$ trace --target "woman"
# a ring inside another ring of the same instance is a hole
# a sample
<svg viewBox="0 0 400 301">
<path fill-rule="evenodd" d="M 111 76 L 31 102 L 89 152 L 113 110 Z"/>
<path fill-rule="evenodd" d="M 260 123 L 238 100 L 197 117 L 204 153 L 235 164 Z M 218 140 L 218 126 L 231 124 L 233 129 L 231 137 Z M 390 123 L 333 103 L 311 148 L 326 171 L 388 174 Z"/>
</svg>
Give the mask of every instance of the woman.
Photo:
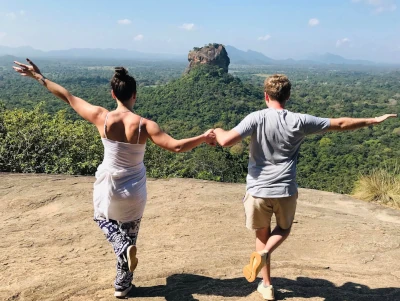
<svg viewBox="0 0 400 301">
<path fill-rule="evenodd" d="M 82 117 L 96 126 L 99 132 L 104 148 L 104 160 L 98 168 L 94 185 L 94 220 L 106 235 L 107 239 L 112 245 L 117 258 L 117 273 L 114 285 L 116 297 L 124 297 L 128 294 L 132 287 L 133 272 L 137 265 L 138 261 L 136 257 L 136 240 L 147 197 L 146 186 L 146 171 L 143 162 L 146 142 L 148 138 L 162 148 L 175 152 L 183 152 L 188 151 L 204 142 L 215 145 L 215 135 L 211 129 L 203 134 L 192 138 L 176 140 L 162 131 L 157 124 L 134 113 L 132 109 L 136 100 L 136 80 L 130 76 L 125 68 L 121 67 L 115 68 L 115 73 L 111 81 L 111 94 L 117 103 L 117 108 L 112 112 L 102 107 L 93 105 L 78 97 L 74 96 L 64 88 L 44 77 L 37 66 L 27 58 L 29 65 L 14 62 L 18 67 L 12 66 L 20 74 L 37 80 L 56 96 L 68 104 Z"/>
</svg>

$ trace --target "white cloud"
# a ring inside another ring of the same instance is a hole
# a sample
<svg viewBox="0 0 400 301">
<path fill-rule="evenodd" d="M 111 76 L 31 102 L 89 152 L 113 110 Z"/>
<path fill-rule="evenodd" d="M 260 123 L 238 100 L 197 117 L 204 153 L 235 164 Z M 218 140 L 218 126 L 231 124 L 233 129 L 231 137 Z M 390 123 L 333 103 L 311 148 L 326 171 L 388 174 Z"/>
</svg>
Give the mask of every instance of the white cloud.
<svg viewBox="0 0 400 301">
<path fill-rule="evenodd" d="M 135 42 L 136 41 L 140 41 L 143 40 L 144 36 L 145 35 L 140 34 L 134 37 Z"/>
<path fill-rule="evenodd" d="M 120 19 L 122 20 L 118 20 L 117 23 L 123 25 L 128 25 L 132 23 L 131 20 L 127 19 Z"/>
<path fill-rule="evenodd" d="M 11 13 L 6 13 L 6 17 L 11 20 L 15 20 L 17 16 L 14 12 L 9 12 Z"/>
<path fill-rule="evenodd" d="M 11 12 L 5 13 L 5 14 L 6 19 L 10 20 L 14 20 L 21 16 L 25 16 L 26 12 L 27 11 L 21 10 L 17 12 Z M 4 14 L 2 14 L 3 15 L 4 17 Z"/>
<path fill-rule="evenodd" d="M 267 35 L 259 37 L 258 40 L 262 41 L 266 41 L 270 39 L 271 37 L 271 36 L 267 34 Z"/>
<path fill-rule="evenodd" d="M 394 4 L 393 4 L 389 6 L 381 6 L 377 7 L 374 11 L 376 13 L 381 13 L 387 11 L 391 12 L 396 10 L 397 8 L 398 7 Z"/>
<path fill-rule="evenodd" d="M 4 38 L 7 34 L 4 32 L 0 32 L 0 40 Z"/>
<path fill-rule="evenodd" d="M 348 45 L 350 43 L 350 39 L 346 38 L 341 39 L 337 40 L 336 45 L 336 47 L 339 47 Z"/>
<path fill-rule="evenodd" d="M 317 26 L 320 22 L 318 19 L 314 18 L 313 18 L 309 20 L 308 25 L 314 27 L 312 26 Z"/>
<path fill-rule="evenodd" d="M 354 3 L 363 3 L 371 7 L 373 12 L 375 13 L 392 12 L 396 10 L 397 9 L 397 5 L 396 5 L 394 0 L 350 0 Z"/>
<path fill-rule="evenodd" d="M 183 24 L 179 27 L 179 28 L 190 31 L 195 29 L 195 24 L 193 23 L 185 23 Z"/>
</svg>

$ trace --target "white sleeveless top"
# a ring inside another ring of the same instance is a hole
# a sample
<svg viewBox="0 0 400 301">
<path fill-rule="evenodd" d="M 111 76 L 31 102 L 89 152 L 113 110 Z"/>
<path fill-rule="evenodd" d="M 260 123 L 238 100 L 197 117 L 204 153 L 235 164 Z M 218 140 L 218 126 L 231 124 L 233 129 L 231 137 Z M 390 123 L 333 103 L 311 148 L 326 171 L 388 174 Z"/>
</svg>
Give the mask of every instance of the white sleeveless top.
<svg viewBox="0 0 400 301">
<path fill-rule="evenodd" d="M 107 114 L 104 127 L 105 138 L 101 138 L 104 148 L 104 158 L 95 175 L 94 192 L 93 198 L 94 208 L 94 218 L 105 218 L 125 222 L 134 221 L 142 217 L 147 198 L 146 181 L 146 170 L 143 161 L 146 145 L 144 144 L 139 144 L 139 139 L 141 130 L 142 118 L 140 120 L 137 144 L 133 144 L 115 141 L 108 139 L 106 134 L 108 114 Z"/>
</svg>

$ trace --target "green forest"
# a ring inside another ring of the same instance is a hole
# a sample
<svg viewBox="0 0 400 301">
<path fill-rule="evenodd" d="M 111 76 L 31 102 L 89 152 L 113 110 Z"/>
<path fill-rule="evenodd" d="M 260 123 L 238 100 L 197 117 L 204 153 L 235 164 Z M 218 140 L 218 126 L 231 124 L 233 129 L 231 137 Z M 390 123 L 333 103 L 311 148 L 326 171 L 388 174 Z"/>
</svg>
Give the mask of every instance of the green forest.
<svg viewBox="0 0 400 301">
<path fill-rule="evenodd" d="M 115 109 L 115 103 L 110 94 L 109 81 L 113 74 L 114 66 L 124 65 L 138 82 L 138 98 L 135 108 L 135 112 L 158 123 L 165 131 L 178 138 L 196 135 L 214 127 L 232 128 L 244 117 L 253 111 L 266 108 L 263 98 L 263 81 L 269 74 L 282 73 L 288 75 L 292 83 L 292 94 L 287 106 L 288 110 L 324 117 L 372 117 L 388 113 L 399 113 L 400 103 L 400 71 L 386 67 L 328 66 L 231 66 L 229 74 L 216 67 L 206 66 L 197 67 L 188 74 L 183 75 L 187 63 L 135 61 L 43 61 L 36 61 L 46 77 L 64 86 L 74 94 L 92 103 L 111 109 Z M 0 61 L 0 172 L 62 173 L 93 176 L 102 159 L 102 146 L 96 128 L 83 120 L 62 102 L 33 80 L 22 78 L 11 69 L 13 58 L 4 56 Z M 299 159 L 297 180 L 300 187 L 343 193 L 351 193 L 359 176 L 377 168 L 389 170 L 400 163 L 400 124 L 396 118 L 379 125 L 350 132 L 337 132 L 307 137 L 302 146 Z M 149 177 L 186 177 L 227 182 L 244 182 L 247 171 L 248 149 L 248 139 L 230 148 L 201 146 L 190 152 L 179 154 L 169 153 L 148 142 L 145 163 Z"/>
</svg>

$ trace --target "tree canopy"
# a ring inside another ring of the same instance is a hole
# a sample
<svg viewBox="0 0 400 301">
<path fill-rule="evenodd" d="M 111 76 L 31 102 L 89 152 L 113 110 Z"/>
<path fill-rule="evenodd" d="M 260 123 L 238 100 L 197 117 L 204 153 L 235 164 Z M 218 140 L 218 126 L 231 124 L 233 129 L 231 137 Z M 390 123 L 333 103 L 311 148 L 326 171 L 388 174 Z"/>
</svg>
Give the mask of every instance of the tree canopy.
<svg viewBox="0 0 400 301">
<path fill-rule="evenodd" d="M 196 135 L 212 127 L 232 128 L 250 112 L 265 108 L 262 84 L 267 75 L 275 73 L 286 73 L 293 84 L 291 98 L 286 106 L 288 110 L 324 117 L 372 117 L 387 113 L 399 113 L 400 91 L 400 71 L 381 68 L 369 69 L 354 66 L 350 69 L 340 66 L 313 68 L 303 67 L 249 66 L 231 66 L 229 74 L 214 66 L 200 66 L 182 76 L 185 65 L 180 63 L 124 62 L 66 62 L 44 61 L 38 63 L 47 77 L 63 85 L 73 93 L 91 102 L 112 109 L 116 106 L 110 95 L 109 81 L 113 73 L 113 66 L 124 64 L 136 78 L 139 86 L 137 103 L 134 109 L 137 113 L 160 124 L 165 131 L 178 138 Z M 3 104 L 0 110 L 0 171 L 84 174 L 93 174 L 102 158 L 102 147 L 95 128 L 79 118 L 72 110 L 33 81 L 18 78 L 0 59 L 0 100 Z M 397 120 L 391 120 L 378 126 L 361 129 L 353 132 L 330 133 L 308 137 L 302 146 L 299 159 L 297 180 L 300 186 L 342 193 L 350 193 L 360 173 L 372 169 L 392 165 L 400 159 L 399 124 Z M 177 155 L 160 149 L 150 143 L 146 152 L 145 161 L 149 177 L 190 177 L 229 182 L 244 182 L 247 170 L 248 150 L 248 139 L 238 144 L 228 149 L 201 146 L 191 152 Z"/>
</svg>

